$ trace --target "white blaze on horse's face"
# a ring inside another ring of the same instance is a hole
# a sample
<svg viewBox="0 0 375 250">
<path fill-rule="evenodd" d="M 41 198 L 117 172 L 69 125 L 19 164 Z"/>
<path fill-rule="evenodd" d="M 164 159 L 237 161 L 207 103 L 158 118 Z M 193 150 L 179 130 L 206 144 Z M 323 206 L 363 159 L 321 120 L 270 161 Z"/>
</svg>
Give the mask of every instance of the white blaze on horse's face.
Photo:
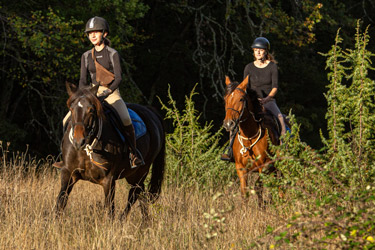
<svg viewBox="0 0 375 250">
<path fill-rule="evenodd" d="M 82 106 L 81 102 L 78 102 L 78 106 L 82 108 L 83 108 L 83 104 Z"/>
</svg>

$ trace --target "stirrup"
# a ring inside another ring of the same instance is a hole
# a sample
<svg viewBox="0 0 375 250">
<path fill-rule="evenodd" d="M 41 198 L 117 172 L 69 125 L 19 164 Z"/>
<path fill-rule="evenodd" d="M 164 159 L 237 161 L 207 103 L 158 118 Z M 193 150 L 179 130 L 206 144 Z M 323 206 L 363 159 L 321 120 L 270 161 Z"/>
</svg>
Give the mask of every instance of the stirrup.
<svg viewBox="0 0 375 250">
<path fill-rule="evenodd" d="M 228 161 L 230 161 L 231 160 L 229 156 L 227 155 L 229 154 L 223 153 L 221 156 L 221 160 Z"/>
<path fill-rule="evenodd" d="M 139 149 L 135 149 L 137 150 L 137 153 L 136 154 L 130 153 L 130 160 L 132 170 L 134 168 L 140 167 L 144 165 L 145 165 L 143 158 L 138 150 Z"/>
</svg>

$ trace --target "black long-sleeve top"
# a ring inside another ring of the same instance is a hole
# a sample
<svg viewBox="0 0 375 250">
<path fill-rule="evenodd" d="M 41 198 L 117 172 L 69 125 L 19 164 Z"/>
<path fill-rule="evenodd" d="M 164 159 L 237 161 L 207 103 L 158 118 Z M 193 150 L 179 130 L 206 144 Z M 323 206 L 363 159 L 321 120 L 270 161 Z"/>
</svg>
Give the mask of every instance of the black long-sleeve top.
<svg viewBox="0 0 375 250">
<path fill-rule="evenodd" d="M 122 79 L 122 72 L 120 62 L 120 57 L 118 52 L 114 49 L 106 45 L 100 52 L 94 50 L 94 55 L 99 63 L 108 70 L 114 74 L 114 79 L 108 87 L 113 91 L 117 89 Z M 92 83 L 96 85 L 99 83 L 96 80 L 96 69 L 94 61 L 92 57 L 92 50 L 88 50 L 82 55 L 81 60 L 81 66 L 79 86 L 80 88 L 89 85 L 88 78 L 88 71 L 91 78 Z"/>
<path fill-rule="evenodd" d="M 255 90 L 260 98 L 264 98 L 267 97 L 273 88 L 278 88 L 278 71 L 277 66 L 274 62 L 270 62 L 267 66 L 263 68 L 259 68 L 254 65 L 254 62 L 253 62 L 246 65 L 244 71 L 244 80 L 248 74 L 249 76 L 250 74 L 249 80 L 251 88 Z"/>
</svg>

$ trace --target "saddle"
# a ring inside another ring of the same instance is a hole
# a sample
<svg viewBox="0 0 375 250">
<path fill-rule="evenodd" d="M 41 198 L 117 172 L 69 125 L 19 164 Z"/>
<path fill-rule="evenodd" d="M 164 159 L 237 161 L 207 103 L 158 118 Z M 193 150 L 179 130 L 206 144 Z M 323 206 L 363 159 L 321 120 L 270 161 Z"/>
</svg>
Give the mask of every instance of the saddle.
<svg viewBox="0 0 375 250">
<path fill-rule="evenodd" d="M 279 140 L 281 133 L 281 125 L 279 119 L 270 112 L 269 110 L 265 109 L 264 116 L 262 122 L 262 126 L 265 128 L 269 131 L 269 135 L 273 144 L 275 145 L 279 145 Z"/>
<path fill-rule="evenodd" d="M 107 119 L 108 119 L 115 129 L 122 141 L 123 142 L 125 142 L 125 137 L 122 133 L 123 129 L 123 124 L 117 112 L 111 105 L 106 102 L 102 102 L 103 108 L 105 114 Z M 146 126 L 144 122 L 140 116 L 134 111 L 132 109 L 128 108 L 128 110 L 134 129 L 136 140 L 137 140 L 146 134 L 147 130 Z"/>
<path fill-rule="evenodd" d="M 277 116 L 273 115 L 268 109 L 265 109 L 263 123 L 262 121 L 262 125 L 270 131 L 270 134 L 271 140 L 274 145 L 278 145 L 279 143 L 279 139 L 281 135 L 282 126 L 281 125 L 280 121 Z M 288 126 L 286 115 L 282 114 L 284 118 L 285 123 L 286 131 L 290 131 L 290 129 Z"/>
</svg>

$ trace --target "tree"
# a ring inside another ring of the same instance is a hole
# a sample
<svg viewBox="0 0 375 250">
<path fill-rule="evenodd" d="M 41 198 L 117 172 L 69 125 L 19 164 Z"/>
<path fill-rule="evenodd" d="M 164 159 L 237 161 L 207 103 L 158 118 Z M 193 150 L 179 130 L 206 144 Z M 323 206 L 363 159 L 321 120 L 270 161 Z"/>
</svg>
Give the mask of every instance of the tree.
<svg viewBox="0 0 375 250">
<path fill-rule="evenodd" d="M 8 1 L 0 9 L 3 38 L 0 42 L 2 59 L 1 64 L 3 84 L 1 86 L 0 129 L 0 140 L 11 141 L 14 148 L 24 148 L 25 144 L 30 144 L 34 153 L 38 152 L 42 155 L 51 153 L 51 149 L 59 147 L 62 129 L 61 121 L 67 111 L 66 105 L 65 82 L 67 80 L 78 83 L 81 55 L 87 48 L 89 44 L 83 32 L 85 23 L 92 14 L 87 11 L 87 2 L 65 1 L 63 5 L 58 1 L 49 2 L 54 9 L 45 5 L 44 1 L 35 1 L 21 5 Z M 130 48 L 135 41 L 140 38 L 127 21 L 142 17 L 147 7 L 137 0 L 129 1 L 92 1 L 89 8 L 94 13 L 107 13 L 108 9 L 115 9 L 115 15 L 104 16 L 115 24 L 119 22 L 119 26 L 112 25 L 111 35 L 113 43 L 126 58 L 127 54 L 122 51 Z M 128 72 L 132 65 L 128 63 L 124 67 Z M 129 75 L 126 80 L 131 82 L 131 75 Z M 41 10 L 35 10 L 37 5 Z M 74 8 L 65 8 L 68 6 L 74 6 Z M 120 10 L 126 8 L 125 12 Z"/>
</svg>

